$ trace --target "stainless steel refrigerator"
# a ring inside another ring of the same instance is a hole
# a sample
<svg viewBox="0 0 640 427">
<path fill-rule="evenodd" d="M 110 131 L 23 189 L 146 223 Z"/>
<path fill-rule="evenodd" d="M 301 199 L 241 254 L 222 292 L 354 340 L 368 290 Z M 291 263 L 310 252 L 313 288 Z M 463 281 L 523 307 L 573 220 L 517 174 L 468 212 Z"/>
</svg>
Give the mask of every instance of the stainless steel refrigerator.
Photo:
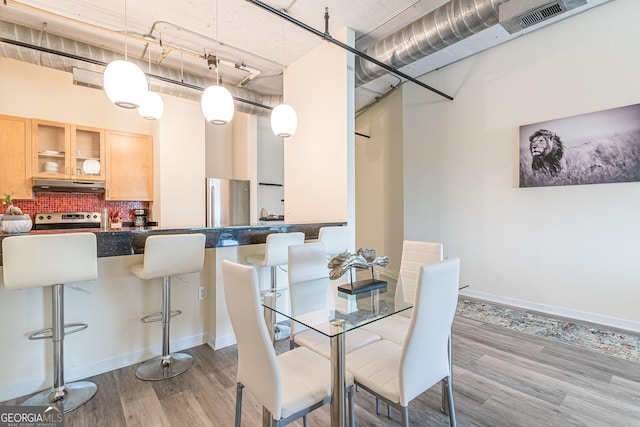
<svg viewBox="0 0 640 427">
<path fill-rule="evenodd" d="M 250 181 L 246 180 L 234 180 L 214 178 L 206 178 L 206 227 L 212 227 L 246 225 L 250 225 Z"/>
</svg>

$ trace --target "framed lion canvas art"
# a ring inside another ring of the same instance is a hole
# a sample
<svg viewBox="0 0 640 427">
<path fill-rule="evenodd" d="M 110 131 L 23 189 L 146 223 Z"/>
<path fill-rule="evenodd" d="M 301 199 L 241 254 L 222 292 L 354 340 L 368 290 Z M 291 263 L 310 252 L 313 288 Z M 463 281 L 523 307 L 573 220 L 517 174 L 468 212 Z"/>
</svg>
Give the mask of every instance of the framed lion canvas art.
<svg viewBox="0 0 640 427">
<path fill-rule="evenodd" d="M 553 186 L 640 181 L 640 104 L 634 105 L 520 126 L 520 187 Z"/>
</svg>

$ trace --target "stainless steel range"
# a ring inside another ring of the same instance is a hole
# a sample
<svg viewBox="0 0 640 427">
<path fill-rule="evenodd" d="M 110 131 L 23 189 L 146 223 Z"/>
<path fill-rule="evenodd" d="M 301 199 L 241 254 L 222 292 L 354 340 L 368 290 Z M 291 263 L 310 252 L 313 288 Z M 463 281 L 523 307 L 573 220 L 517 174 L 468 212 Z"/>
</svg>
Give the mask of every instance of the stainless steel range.
<svg viewBox="0 0 640 427">
<path fill-rule="evenodd" d="M 61 229 L 100 228 L 101 214 L 100 212 L 51 212 L 49 213 L 44 213 L 36 214 L 33 229 L 36 230 Z"/>
</svg>

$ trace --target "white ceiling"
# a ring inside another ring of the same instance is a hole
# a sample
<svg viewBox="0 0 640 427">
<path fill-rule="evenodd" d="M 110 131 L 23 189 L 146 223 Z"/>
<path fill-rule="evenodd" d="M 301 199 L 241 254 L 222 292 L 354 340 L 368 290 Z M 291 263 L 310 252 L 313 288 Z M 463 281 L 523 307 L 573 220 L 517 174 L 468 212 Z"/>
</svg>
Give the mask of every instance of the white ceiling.
<svg viewBox="0 0 640 427">
<path fill-rule="evenodd" d="M 125 22 L 125 0 L 4 0 L 4 4 L 0 4 L 0 19 L 33 28 L 42 29 L 45 21 L 47 33 L 76 40 L 124 54 L 125 41 L 124 36 L 126 22 L 128 55 L 148 60 L 150 54 L 152 62 L 201 76 L 214 77 L 203 56 L 207 54 L 218 55 L 223 62 L 219 70 L 224 83 L 236 85 L 247 76 L 248 71 L 233 68 L 232 64 L 244 64 L 248 70 L 258 71 L 259 75 L 244 87 L 264 95 L 280 95 L 282 90 L 281 75 L 283 65 L 291 64 L 324 40 L 245 0 L 127 0 Z M 346 26 L 355 30 L 357 48 L 361 50 L 442 5 L 446 0 L 302 0 L 265 0 L 264 2 L 323 32 L 325 7 L 329 7 L 330 21 L 329 33 L 333 34 Z M 512 38 L 498 25 L 403 68 L 403 72 L 416 77 Z M 356 111 L 398 82 L 398 78 L 389 75 L 379 78 L 356 91 Z M 590 7 L 608 0 L 590 0 Z M 41 43 L 46 46 L 46 36 Z"/>
</svg>

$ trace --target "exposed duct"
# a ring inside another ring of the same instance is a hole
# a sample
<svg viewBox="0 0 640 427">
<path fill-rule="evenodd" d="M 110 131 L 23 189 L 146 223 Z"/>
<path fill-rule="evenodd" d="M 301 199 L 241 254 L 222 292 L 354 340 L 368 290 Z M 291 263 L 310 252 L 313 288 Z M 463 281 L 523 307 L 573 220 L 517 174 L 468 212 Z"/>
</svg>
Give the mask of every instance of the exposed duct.
<svg viewBox="0 0 640 427">
<path fill-rule="evenodd" d="M 122 55 L 102 48 L 0 20 L 0 42 L 0 56 L 68 72 L 74 74 L 74 83 L 92 87 L 101 87 L 101 79 L 96 78 L 95 73 L 102 75 L 106 64 L 116 59 L 122 59 Z M 215 78 L 208 79 L 162 66 L 152 64 L 149 73 L 150 90 L 193 100 L 200 100 L 202 90 L 215 82 Z M 264 96 L 248 90 L 229 85 L 224 85 L 231 93 L 235 100 L 236 111 L 257 115 L 269 115 L 271 107 L 281 102 L 281 96 Z M 130 57 L 127 60 L 138 65 L 143 70 L 149 70 L 149 63 Z M 73 72 L 74 67 L 80 71 Z"/>
<path fill-rule="evenodd" d="M 499 6 L 509 0 L 450 0 L 450 1 L 366 49 L 366 54 L 388 65 L 398 68 L 405 66 L 494 25 L 498 24 Z M 356 58 L 355 68 L 356 80 L 356 85 L 362 85 L 382 75 L 387 74 L 385 70 L 368 61 Z"/>
<path fill-rule="evenodd" d="M 450 0 L 450 1 L 364 50 L 364 53 L 387 65 L 401 68 L 499 23 L 510 35 L 587 4 L 587 0 Z M 355 64 L 356 85 L 360 86 L 385 74 L 385 70 L 368 61 L 358 57 Z"/>
<path fill-rule="evenodd" d="M 502 26 L 505 30 L 511 34 L 521 31 L 529 27 L 554 17 L 567 11 L 586 4 L 587 0 L 521 0 L 519 1 L 510 1 L 500 6 L 499 19 Z"/>
</svg>

